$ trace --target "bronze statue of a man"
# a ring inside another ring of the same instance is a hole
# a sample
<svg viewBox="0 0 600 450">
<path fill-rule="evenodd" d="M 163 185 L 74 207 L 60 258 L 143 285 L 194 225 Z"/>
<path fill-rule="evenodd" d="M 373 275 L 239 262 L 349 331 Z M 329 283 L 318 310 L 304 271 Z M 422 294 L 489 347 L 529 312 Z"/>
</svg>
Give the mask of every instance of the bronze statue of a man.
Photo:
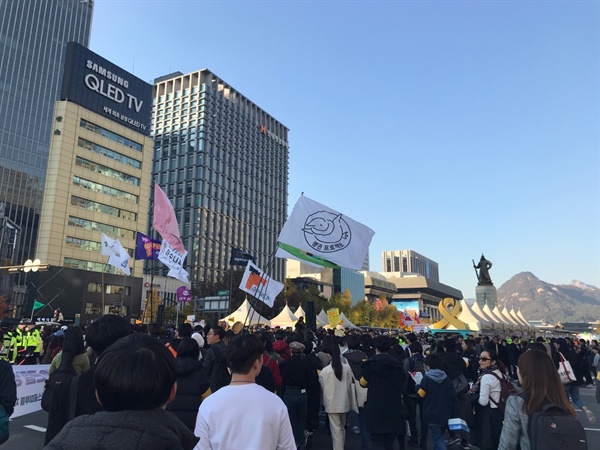
<svg viewBox="0 0 600 450">
<path fill-rule="evenodd" d="M 473 260 L 473 267 L 477 270 L 475 270 L 478 278 L 478 285 L 493 285 L 491 278 L 489 274 L 489 270 L 492 266 L 492 262 L 486 259 L 482 253 L 480 261 L 476 266 Z M 479 272 L 476 271 L 479 269 Z"/>
</svg>

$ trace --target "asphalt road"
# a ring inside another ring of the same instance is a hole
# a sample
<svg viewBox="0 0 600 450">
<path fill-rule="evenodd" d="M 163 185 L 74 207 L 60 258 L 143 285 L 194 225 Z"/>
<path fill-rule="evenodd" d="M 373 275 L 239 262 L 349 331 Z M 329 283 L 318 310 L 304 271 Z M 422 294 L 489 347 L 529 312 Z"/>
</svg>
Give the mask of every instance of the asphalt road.
<svg viewBox="0 0 600 450">
<path fill-rule="evenodd" d="M 44 445 L 44 438 L 47 421 L 47 412 L 41 411 L 10 420 L 10 438 L 2 447 L 3 449 L 30 450 L 42 449 Z M 578 417 L 586 430 L 589 450 L 600 449 L 600 406 L 595 400 L 595 387 L 580 388 L 582 401 L 598 418 L 595 424 L 591 425 L 582 411 L 578 411 Z M 322 423 L 313 440 L 312 450 L 331 450 L 331 440 Z M 360 441 L 359 436 L 354 434 L 349 426 L 346 443 L 345 450 L 360 450 Z"/>
</svg>

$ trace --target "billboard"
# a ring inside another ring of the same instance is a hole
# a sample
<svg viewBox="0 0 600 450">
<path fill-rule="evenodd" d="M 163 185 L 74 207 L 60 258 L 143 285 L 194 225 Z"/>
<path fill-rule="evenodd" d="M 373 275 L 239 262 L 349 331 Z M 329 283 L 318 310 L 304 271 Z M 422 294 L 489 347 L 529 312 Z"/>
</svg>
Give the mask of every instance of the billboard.
<svg viewBox="0 0 600 450">
<path fill-rule="evenodd" d="M 79 44 L 71 41 L 67 46 L 67 51 L 61 95 L 61 100 L 67 100 L 75 103 L 131 129 L 147 136 L 150 132 L 152 93 L 152 86 Z"/>
</svg>

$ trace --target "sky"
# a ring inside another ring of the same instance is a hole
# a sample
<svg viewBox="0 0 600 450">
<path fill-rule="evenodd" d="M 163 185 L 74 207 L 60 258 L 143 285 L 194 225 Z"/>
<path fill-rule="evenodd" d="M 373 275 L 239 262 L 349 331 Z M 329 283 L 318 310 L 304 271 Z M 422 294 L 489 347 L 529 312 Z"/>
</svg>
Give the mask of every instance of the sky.
<svg viewBox="0 0 600 450">
<path fill-rule="evenodd" d="M 304 1 L 96 0 L 90 49 L 146 81 L 177 71 L 185 73 L 207 68 L 289 128 L 289 213 L 301 193 L 372 228 L 375 232 L 369 251 L 371 270 L 382 271 L 381 254 L 387 250 L 411 249 L 439 263 L 440 283 L 462 290 L 464 298 L 474 298 L 477 279 L 471 263 L 483 254 L 494 264 L 489 273 L 496 288 L 524 270 L 551 284 L 569 284 L 573 279 L 600 287 L 600 2 L 594 1 Z"/>
</svg>

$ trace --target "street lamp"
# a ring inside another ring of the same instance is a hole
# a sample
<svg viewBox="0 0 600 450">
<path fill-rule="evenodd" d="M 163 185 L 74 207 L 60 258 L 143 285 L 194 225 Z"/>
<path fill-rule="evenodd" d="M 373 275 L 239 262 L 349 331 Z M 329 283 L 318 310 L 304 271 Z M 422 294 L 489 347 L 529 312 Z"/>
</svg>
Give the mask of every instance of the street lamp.
<svg viewBox="0 0 600 450">
<path fill-rule="evenodd" d="M 9 273 L 25 272 L 26 273 L 30 272 L 47 271 L 51 268 L 48 264 L 41 264 L 41 261 L 38 259 L 33 260 L 28 259 L 23 265 L 5 266 L 0 266 L 0 270 L 3 269 L 7 269 Z"/>
</svg>

